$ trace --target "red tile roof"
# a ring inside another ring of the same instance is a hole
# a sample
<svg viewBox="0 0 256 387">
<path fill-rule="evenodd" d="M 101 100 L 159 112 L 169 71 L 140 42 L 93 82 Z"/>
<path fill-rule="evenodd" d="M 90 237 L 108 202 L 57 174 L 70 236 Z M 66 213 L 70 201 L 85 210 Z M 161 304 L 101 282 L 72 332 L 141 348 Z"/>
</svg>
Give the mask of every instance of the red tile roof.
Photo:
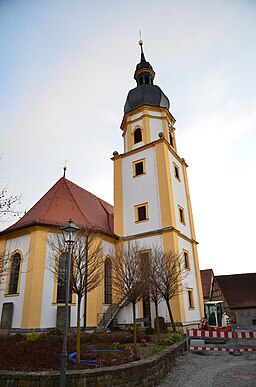
<svg viewBox="0 0 256 387">
<path fill-rule="evenodd" d="M 214 276 L 230 308 L 241 308 L 256 307 L 256 273 L 249 273 L 247 274 L 238 274 L 230 275 Z"/>
<path fill-rule="evenodd" d="M 37 224 L 41 225 L 62 226 L 71 218 L 72 218 L 75 224 L 81 228 L 97 229 L 98 230 L 113 235 L 113 206 L 111 205 L 63 177 L 62 176 L 55 184 L 22 218 L 16 223 L 1 233 L 4 233 L 25 227 Z"/>
<path fill-rule="evenodd" d="M 200 270 L 201 278 L 203 293 L 203 297 L 206 298 L 210 298 L 211 289 L 212 283 L 212 279 L 214 275 L 213 270 L 211 269 L 206 269 L 204 270 Z"/>
</svg>

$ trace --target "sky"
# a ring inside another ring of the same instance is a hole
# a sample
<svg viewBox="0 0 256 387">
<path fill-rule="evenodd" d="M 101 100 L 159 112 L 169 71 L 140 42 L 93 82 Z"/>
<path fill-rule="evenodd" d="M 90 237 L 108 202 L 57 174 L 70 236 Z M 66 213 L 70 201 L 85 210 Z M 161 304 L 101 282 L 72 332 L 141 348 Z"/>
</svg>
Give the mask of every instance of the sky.
<svg viewBox="0 0 256 387">
<path fill-rule="evenodd" d="M 113 167 L 111 159 L 113 151 L 124 152 L 120 127 L 125 101 L 129 90 L 136 86 L 133 76 L 136 65 L 140 60 L 139 33 L 141 29 L 145 55 L 156 72 L 155 82 L 168 97 L 171 103 L 170 111 L 176 120 L 176 137 L 178 153 L 189 164 L 188 175 L 201 269 L 213 268 L 215 275 L 256 272 L 255 228 L 256 212 L 255 200 L 256 194 L 255 172 L 256 168 L 256 0 L 142 0 L 138 1 L 104 0 L 0 0 L 0 155 L 0 187 L 8 186 L 8 193 L 22 194 L 21 211 L 29 210 L 54 184 L 63 174 L 63 167 L 67 159 L 67 178 L 113 205 Z M 1 222 L 1 229 L 11 225 Z"/>
</svg>

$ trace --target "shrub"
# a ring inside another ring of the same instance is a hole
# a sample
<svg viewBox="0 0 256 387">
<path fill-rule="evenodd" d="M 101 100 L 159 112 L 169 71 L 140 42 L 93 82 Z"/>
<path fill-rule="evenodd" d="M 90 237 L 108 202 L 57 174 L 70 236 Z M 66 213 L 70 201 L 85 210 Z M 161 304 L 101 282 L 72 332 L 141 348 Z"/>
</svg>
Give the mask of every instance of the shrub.
<svg viewBox="0 0 256 387">
<path fill-rule="evenodd" d="M 159 345 L 160 347 L 164 347 L 169 346 L 181 340 L 183 336 L 182 337 L 182 333 L 178 332 L 173 332 L 175 333 L 171 333 L 167 338 L 163 339 L 161 339 Z"/>
<path fill-rule="evenodd" d="M 155 332 L 154 328 L 150 326 L 149 326 L 145 328 L 145 334 L 149 335 L 153 335 Z"/>
<path fill-rule="evenodd" d="M 33 331 L 27 335 L 27 341 L 36 342 L 40 341 L 41 336 L 40 333 L 38 333 Z"/>
</svg>

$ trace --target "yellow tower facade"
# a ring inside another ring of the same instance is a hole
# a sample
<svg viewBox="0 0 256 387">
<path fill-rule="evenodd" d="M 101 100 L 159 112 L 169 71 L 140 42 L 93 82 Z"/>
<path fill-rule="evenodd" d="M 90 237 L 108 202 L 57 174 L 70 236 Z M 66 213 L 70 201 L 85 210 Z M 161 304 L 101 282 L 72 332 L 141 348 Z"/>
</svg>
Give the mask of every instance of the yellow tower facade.
<svg viewBox="0 0 256 387">
<path fill-rule="evenodd" d="M 187 269 L 186 282 L 186 291 L 174 298 L 171 302 L 175 321 L 177 325 L 190 325 L 199 320 L 203 313 L 203 301 L 195 231 L 187 175 L 187 165 L 184 159 L 178 155 L 175 131 L 175 120 L 170 111 L 170 104 L 168 98 L 158 86 L 154 84 L 155 73 L 150 63 L 146 61 L 142 46 L 142 41 L 140 41 L 141 51 L 141 59 L 136 68 L 134 77 L 138 85 L 128 93 L 124 109 L 124 115 L 121 125 L 123 135 L 124 151 L 121 155 L 115 152 L 113 159 L 114 163 L 114 231 L 125 243 L 131 240 L 140 240 L 145 246 L 160 245 L 164 251 L 172 251 L 180 254 L 181 260 Z M 168 321 L 167 309 L 164 304 L 160 306 L 161 315 Z M 153 310 L 150 317 L 153 318 Z"/>
</svg>

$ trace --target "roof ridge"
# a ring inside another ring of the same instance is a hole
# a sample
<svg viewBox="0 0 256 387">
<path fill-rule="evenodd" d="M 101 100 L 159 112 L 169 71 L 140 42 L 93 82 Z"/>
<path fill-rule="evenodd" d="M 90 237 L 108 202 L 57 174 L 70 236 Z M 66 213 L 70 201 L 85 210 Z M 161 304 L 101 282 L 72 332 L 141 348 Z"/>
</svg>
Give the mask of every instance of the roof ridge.
<svg viewBox="0 0 256 387">
<path fill-rule="evenodd" d="M 235 276 L 250 275 L 256 275 L 256 272 L 251 272 L 253 273 L 241 273 L 229 274 L 217 275 L 214 277 L 226 277 L 230 276 L 228 277 Z"/>
<path fill-rule="evenodd" d="M 46 193 L 38 200 L 36 202 L 24 215 L 24 216 L 17 220 L 17 222 L 16 222 L 1 232 L 4 232 L 10 229 L 15 227 L 15 225 L 23 219 L 27 214 L 31 213 L 32 210 L 42 201 L 49 192 L 50 191 L 55 189 L 56 192 L 56 187 L 60 181 L 61 181 L 62 177 L 49 189 L 48 189 Z M 47 205 L 45 211 L 41 211 L 43 212 L 43 216 L 40 217 L 40 221 L 43 218 L 49 209 L 49 207 L 52 202 L 52 199 Z M 34 219 L 35 222 L 37 222 L 37 219 Z M 28 221 L 28 223 L 30 222 L 32 221 Z"/>
<path fill-rule="evenodd" d="M 74 185 L 80 189 L 84 189 L 82 188 L 69 180 L 65 178 L 64 178 L 66 185 L 73 199 L 77 206 L 77 207 L 84 218 L 88 223 L 92 227 L 93 227 L 91 222 L 90 222 L 82 211 L 77 201 L 72 193 L 68 184 L 69 183 L 73 184 Z M 89 192 L 88 190 L 87 192 Z"/>
<path fill-rule="evenodd" d="M 57 193 L 57 192 L 60 182 L 65 178 L 61 177 L 54 185 L 51 189 L 47 191 L 47 192 L 37 203 L 44 198 L 44 197 L 49 191 L 53 190 L 56 185 L 56 188 L 53 195 L 51 196 L 53 197 L 49 199 L 51 199 L 47 205 L 45 211 L 42 216 L 41 219 L 45 217 L 50 208 L 50 206 L 52 203 Z"/>
</svg>

